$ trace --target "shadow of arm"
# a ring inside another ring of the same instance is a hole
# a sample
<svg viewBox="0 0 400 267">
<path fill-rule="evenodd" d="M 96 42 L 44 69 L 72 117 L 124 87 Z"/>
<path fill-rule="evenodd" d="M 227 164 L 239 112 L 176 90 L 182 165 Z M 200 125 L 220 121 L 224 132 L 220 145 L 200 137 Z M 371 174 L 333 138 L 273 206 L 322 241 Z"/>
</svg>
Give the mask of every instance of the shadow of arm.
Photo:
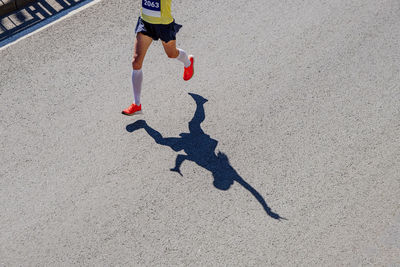
<svg viewBox="0 0 400 267">
<path fill-rule="evenodd" d="M 267 214 L 274 219 L 281 220 L 287 220 L 271 210 L 271 209 L 267 204 L 263 197 L 259 194 L 257 190 L 256 190 L 250 185 L 240 177 L 235 178 L 237 179 L 233 179 L 237 182 L 250 192 L 259 202 L 263 207 Z"/>
</svg>

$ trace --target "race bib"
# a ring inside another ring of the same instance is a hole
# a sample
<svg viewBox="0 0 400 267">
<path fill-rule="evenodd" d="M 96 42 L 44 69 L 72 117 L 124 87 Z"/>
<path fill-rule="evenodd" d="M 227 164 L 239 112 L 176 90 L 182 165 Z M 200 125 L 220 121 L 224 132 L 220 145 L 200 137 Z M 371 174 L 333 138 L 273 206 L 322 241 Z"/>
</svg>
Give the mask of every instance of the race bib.
<svg viewBox="0 0 400 267">
<path fill-rule="evenodd" d="M 161 0 L 142 0 L 142 10 L 143 14 L 148 16 L 155 17 L 161 17 Z"/>
</svg>

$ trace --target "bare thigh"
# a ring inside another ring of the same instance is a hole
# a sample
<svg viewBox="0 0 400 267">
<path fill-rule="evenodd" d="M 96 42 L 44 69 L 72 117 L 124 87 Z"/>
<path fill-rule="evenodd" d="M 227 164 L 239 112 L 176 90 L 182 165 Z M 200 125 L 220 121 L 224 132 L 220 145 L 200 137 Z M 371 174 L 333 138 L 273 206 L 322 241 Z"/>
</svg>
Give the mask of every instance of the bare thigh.
<svg viewBox="0 0 400 267">
<path fill-rule="evenodd" d="M 165 52 L 169 58 L 174 58 L 178 57 L 179 53 L 179 52 L 176 47 L 176 40 L 172 40 L 167 43 L 163 41 L 162 43 L 164 48 Z"/>
<path fill-rule="evenodd" d="M 136 36 L 135 42 L 133 55 L 132 64 L 133 69 L 138 70 L 142 68 L 142 65 L 147 51 L 152 42 L 152 38 L 141 33 L 138 33 Z"/>
</svg>

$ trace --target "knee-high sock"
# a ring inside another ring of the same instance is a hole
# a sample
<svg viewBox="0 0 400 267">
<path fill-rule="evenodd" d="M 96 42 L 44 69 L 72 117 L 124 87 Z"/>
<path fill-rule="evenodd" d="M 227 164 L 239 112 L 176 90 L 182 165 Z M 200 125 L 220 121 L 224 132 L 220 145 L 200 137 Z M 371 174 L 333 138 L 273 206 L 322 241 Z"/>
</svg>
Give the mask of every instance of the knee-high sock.
<svg viewBox="0 0 400 267">
<path fill-rule="evenodd" d="M 143 78 L 143 73 L 141 69 L 139 70 L 133 70 L 132 73 L 132 80 L 133 90 L 135 102 L 136 105 L 140 105 L 141 104 L 140 99 L 141 90 Z"/>
<path fill-rule="evenodd" d="M 183 63 L 186 68 L 190 66 L 191 64 L 191 62 L 188 57 L 185 51 L 179 48 L 177 50 L 179 51 L 179 55 L 178 55 L 177 59 Z"/>
</svg>

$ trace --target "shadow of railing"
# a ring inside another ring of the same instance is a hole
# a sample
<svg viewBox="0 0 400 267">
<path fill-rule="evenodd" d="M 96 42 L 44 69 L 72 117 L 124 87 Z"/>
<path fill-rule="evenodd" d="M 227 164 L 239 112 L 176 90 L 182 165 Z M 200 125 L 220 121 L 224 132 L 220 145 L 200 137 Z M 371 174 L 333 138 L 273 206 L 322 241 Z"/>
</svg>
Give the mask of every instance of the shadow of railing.
<svg viewBox="0 0 400 267">
<path fill-rule="evenodd" d="M 164 137 L 157 131 L 148 125 L 145 120 L 140 120 L 127 126 L 126 128 L 128 132 L 133 132 L 140 129 L 144 129 L 154 140 L 158 144 L 167 146 L 177 152 L 182 150 L 186 154 L 178 154 L 176 158 L 175 166 L 169 170 L 183 176 L 180 169 L 183 162 L 187 160 L 194 162 L 198 165 L 211 172 L 214 179 L 213 183 L 216 188 L 220 190 L 228 190 L 235 181 L 251 193 L 261 205 L 267 214 L 271 217 L 278 220 L 284 219 L 278 214 L 273 212 L 259 192 L 244 180 L 231 165 L 227 156 L 221 152 L 215 153 L 218 141 L 205 134 L 200 125 L 205 119 L 204 105 L 208 100 L 199 95 L 190 93 L 197 105 L 195 113 L 192 119 L 189 123 L 189 133 L 182 133 L 178 135 L 181 137 Z"/>
<path fill-rule="evenodd" d="M 10 37 L 28 28 L 33 26 L 38 23 L 52 17 L 87 0 L 38 0 L 38 1 L 28 5 L 21 9 L 5 16 L 0 17 L 0 41 Z"/>
</svg>

